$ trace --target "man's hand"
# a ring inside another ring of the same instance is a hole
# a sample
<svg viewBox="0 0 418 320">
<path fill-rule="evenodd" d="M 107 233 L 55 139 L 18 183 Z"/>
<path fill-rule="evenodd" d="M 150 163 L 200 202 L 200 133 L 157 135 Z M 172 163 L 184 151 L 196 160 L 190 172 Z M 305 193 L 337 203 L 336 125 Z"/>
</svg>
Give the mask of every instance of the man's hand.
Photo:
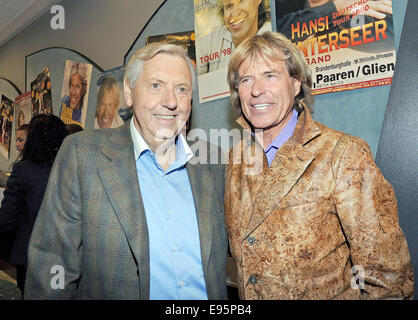
<svg viewBox="0 0 418 320">
<path fill-rule="evenodd" d="M 364 5 L 354 5 L 360 1 L 358 0 L 333 0 L 334 3 L 338 11 L 343 11 L 344 15 L 354 14 L 358 10 L 362 11 L 361 14 L 367 15 L 373 17 L 377 19 L 382 19 L 386 17 L 386 13 L 392 15 L 392 0 L 371 0 L 367 1 Z M 353 6 L 351 10 L 350 11 L 350 6 Z M 364 8 L 364 11 L 360 9 Z M 365 10 L 367 6 L 369 7 Z"/>
<path fill-rule="evenodd" d="M 370 8 L 364 13 L 377 19 L 381 19 L 385 18 L 386 14 L 390 14 L 391 15 L 393 14 L 392 9 L 392 0 L 372 0 L 374 1 L 369 1 L 368 4 Z"/>
</svg>

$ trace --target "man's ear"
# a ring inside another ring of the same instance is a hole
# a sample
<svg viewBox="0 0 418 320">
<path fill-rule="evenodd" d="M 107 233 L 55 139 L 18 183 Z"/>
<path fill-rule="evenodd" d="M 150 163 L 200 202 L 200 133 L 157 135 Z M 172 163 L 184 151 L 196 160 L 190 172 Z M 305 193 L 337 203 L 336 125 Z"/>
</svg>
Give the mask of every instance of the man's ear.
<svg viewBox="0 0 418 320">
<path fill-rule="evenodd" d="M 132 90 L 125 77 L 124 82 L 124 86 L 123 84 L 124 90 L 123 89 L 124 93 L 125 102 L 128 107 L 131 107 L 133 103 L 132 94 Z"/>
<path fill-rule="evenodd" d="M 294 82 L 295 93 L 295 97 L 300 93 L 301 87 L 301 81 L 295 78 L 293 78 Z"/>
</svg>

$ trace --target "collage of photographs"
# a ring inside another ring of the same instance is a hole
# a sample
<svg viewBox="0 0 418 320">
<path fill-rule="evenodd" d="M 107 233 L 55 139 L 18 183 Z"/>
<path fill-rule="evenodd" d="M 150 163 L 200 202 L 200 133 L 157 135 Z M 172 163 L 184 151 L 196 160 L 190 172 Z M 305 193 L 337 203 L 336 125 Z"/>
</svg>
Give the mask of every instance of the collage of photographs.
<svg viewBox="0 0 418 320">
<path fill-rule="evenodd" d="M 12 40 L 12 49 L 27 42 L 31 44 L 25 55 L 24 77 L 16 77 L 18 86 L 5 76 L 13 73 L 2 60 L 5 55 L 11 59 L 10 46 L 0 46 L 0 300 L 160 300 L 155 304 L 144 304 L 159 319 L 258 319 L 271 317 L 283 301 L 415 300 L 417 295 L 418 246 L 416 157 L 418 149 L 410 146 L 417 138 L 414 80 L 418 71 L 415 56 L 413 9 L 418 13 L 418 5 L 414 1 L 372 0 L 160 0 L 153 2 L 127 0 L 117 4 L 111 0 L 51 0 L 38 24 L 31 24 L 38 46 L 31 43 L 29 33 Z M 46 34 L 44 43 L 37 38 L 41 28 Z M 139 33 L 135 28 L 137 20 L 142 22 Z"/>
</svg>

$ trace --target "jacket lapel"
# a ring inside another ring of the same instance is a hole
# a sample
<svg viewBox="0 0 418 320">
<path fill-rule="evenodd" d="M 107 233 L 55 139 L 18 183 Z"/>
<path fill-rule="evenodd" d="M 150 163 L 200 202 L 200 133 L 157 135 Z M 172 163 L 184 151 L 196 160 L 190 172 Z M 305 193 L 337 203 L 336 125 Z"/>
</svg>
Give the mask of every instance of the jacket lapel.
<svg viewBox="0 0 418 320">
<path fill-rule="evenodd" d="M 289 141 L 280 148 L 271 167 L 264 171 L 257 179 L 258 192 L 253 200 L 254 205 L 252 214 L 247 227 L 247 231 L 244 238 L 256 228 L 275 210 L 282 200 L 290 191 L 294 186 L 305 171 L 314 158 L 311 152 L 304 150 L 303 146 L 294 142 Z"/>
<path fill-rule="evenodd" d="M 133 143 L 130 135 L 129 122 L 119 129 L 114 130 L 111 136 L 104 144 L 102 152 L 110 161 L 97 169 L 110 202 L 126 236 L 129 245 L 139 267 L 138 269 L 140 282 L 141 299 L 149 299 L 149 244 L 147 223 L 144 209 L 138 182 L 136 167 L 133 150 Z"/>
<path fill-rule="evenodd" d="M 194 199 L 198 223 L 200 241 L 202 264 L 205 277 L 207 280 L 207 271 L 212 242 L 213 224 L 211 217 L 210 210 L 212 191 L 212 185 L 210 182 L 211 177 L 209 175 L 206 177 L 206 172 L 204 169 L 204 165 L 196 164 L 192 165 L 188 163 L 186 166 Z"/>
<path fill-rule="evenodd" d="M 314 154 L 307 149 L 306 144 L 313 139 L 320 135 L 320 131 L 311 117 L 309 110 L 305 109 L 300 115 L 292 137 L 278 150 L 270 168 L 267 164 L 267 159 L 263 156 L 263 169 L 262 173 L 252 178 L 250 177 L 252 188 L 253 200 L 253 208 L 243 240 L 268 217 L 278 206 L 282 200 L 293 188 L 310 164 L 314 159 Z M 255 143 L 260 152 L 265 152 L 259 144 Z M 242 119 L 238 122 L 245 127 L 242 121 L 246 121 Z"/>
</svg>

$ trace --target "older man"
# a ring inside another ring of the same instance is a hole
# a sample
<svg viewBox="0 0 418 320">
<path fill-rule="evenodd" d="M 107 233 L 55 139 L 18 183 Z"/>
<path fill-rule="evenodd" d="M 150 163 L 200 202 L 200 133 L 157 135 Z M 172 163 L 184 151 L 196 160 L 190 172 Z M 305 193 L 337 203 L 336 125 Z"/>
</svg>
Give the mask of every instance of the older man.
<svg viewBox="0 0 418 320">
<path fill-rule="evenodd" d="M 249 134 L 231 150 L 227 173 L 225 199 L 225 211 L 232 255 L 238 265 L 239 295 L 244 299 L 360 299 L 411 298 L 413 293 L 413 273 L 407 244 L 398 222 L 396 198 L 392 187 L 384 178 L 374 162 L 370 149 L 363 140 L 326 127 L 312 119 L 310 110 L 313 100 L 311 93 L 311 75 L 302 55 L 294 45 L 280 34 L 268 32 L 250 38 L 237 48 L 229 63 L 228 76 L 232 103 L 242 115 L 237 121 Z M 259 170 L 247 170 L 250 166 Z M 258 152 L 262 157 L 254 157 Z"/>
<path fill-rule="evenodd" d="M 180 133 L 190 114 L 192 94 L 195 79 L 193 65 L 182 48 L 171 44 L 153 43 L 137 51 L 127 65 L 124 83 L 124 94 L 127 105 L 133 108 L 133 119 L 119 128 L 98 130 L 72 135 L 66 140 L 55 161 L 44 200 L 30 242 L 27 284 L 24 298 L 131 299 L 226 299 L 226 280 L 225 270 L 227 241 L 223 210 L 223 170 L 221 166 L 205 164 L 190 165 L 189 160 L 193 155 L 185 139 Z"/>
</svg>

